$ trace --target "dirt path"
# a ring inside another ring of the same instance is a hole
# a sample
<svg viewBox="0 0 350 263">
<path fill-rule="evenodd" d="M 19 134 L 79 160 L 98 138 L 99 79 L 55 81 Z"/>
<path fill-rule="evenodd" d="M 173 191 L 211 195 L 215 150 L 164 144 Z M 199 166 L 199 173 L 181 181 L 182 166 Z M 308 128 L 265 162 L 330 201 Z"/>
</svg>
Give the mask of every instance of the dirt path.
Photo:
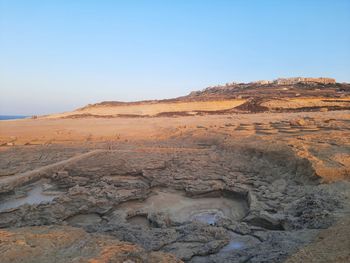
<svg viewBox="0 0 350 263">
<path fill-rule="evenodd" d="M 41 167 L 30 171 L 3 178 L 0 178 L 0 193 L 8 192 L 12 190 L 16 187 L 20 186 L 31 181 L 35 181 L 46 175 L 44 174 L 53 173 L 66 166 L 86 158 L 90 157 L 99 153 L 102 153 L 108 150 L 98 149 L 97 150 L 93 150 L 89 152 L 81 154 L 59 162 Z"/>
</svg>

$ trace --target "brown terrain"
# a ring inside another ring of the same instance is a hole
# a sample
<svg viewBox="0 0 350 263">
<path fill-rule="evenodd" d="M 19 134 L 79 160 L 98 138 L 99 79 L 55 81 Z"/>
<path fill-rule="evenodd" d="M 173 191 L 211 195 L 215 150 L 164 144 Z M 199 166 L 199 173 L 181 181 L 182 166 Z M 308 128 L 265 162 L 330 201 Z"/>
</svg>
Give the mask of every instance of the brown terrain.
<svg viewBox="0 0 350 263">
<path fill-rule="evenodd" d="M 189 262 L 193 263 L 212 262 L 350 262 L 350 84 L 324 78 L 292 78 L 248 83 L 230 83 L 195 92 L 183 97 L 167 100 L 132 102 L 104 102 L 86 106 L 71 112 L 0 122 L 0 262 L 126 262 Z"/>
</svg>

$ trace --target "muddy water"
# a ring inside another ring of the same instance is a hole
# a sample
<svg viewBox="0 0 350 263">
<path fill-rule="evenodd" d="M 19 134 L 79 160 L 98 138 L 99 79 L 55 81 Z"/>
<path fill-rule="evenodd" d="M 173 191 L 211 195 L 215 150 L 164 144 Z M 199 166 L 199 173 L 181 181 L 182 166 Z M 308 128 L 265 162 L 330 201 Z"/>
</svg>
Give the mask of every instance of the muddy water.
<svg viewBox="0 0 350 263">
<path fill-rule="evenodd" d="M 144 214 L 157 213 L 161 212 L 169 216 L 172 221 L 182 223 L 188 221 L 197 221 L 208 224 L 214 224 L 221 218 L 228 218 L 238 220 L 245 216 L 247 212 L 247 206 L 244 200 L 221 197 L 214 197 L 192 198 L 185 196 L 182 192 L 174 191 L 170 191 L 166 189 L 156 191 L 149 198 L 143 201 L 136 201 L 126 202 L 117 208 L 125 211 L 129 214 L 135 214 L 135 212 Z"/>
<path fill-rule="evenodd" d="M 29 204 L 29 205 L 36 204 L 50 202 L 56 197 L 60 195 L 58 194 L 54 194 L 50 193 L 50 194 L 44 192 L 43 184 L 39 182 L 28 187 L 30 189 L 23 195 L 13 194 L 0 199 L 0 212 L 10 209 L 16 208 L 22 206 L 20 205 Z"/>
</svg>

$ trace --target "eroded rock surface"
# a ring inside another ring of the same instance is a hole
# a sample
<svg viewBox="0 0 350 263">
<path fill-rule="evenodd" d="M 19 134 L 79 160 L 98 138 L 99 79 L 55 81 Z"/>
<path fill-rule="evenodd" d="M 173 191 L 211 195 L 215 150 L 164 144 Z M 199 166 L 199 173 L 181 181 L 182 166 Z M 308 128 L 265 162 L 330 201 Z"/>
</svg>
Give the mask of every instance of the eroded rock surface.
<svg viewBox="0 0 350 263">
<path fill-rule="evenodd" d="M 56 172 L 44 174 L 42 179 L 52 192 L 61 193 L 52 200 L 45 200 L 41 203 L 26 204 L 1 210 L 0 215 L 0 227 L 5 229 L 47 225 L 68 225 L 81 228 L 90 233 L 100 233 L 108 235 L 110 239 L 133 243 L 138 245 L 147 251 L 159 251 L 170 253 L 187 262 L 234 262 L 239 261 L 260 262 L 264 261 L 279 262 L 302 246 L 312 241 L 320 229 L 329 228 L 337 218 L 349 211 L 349 182 L 341 181 L 322 185 L 322 178 L 318 176 L 312 162 L 300 156 L 288 145 L 280 143 L 273 146 L 255 137 L 254 142 L 233 140 L 229 143 L 208 139 L 193 140 L 191 145 L 184 139 L 186 147 L 178 141 L 176 145 L 165 144 L 159 148 L 126 144 L 113 146 L 112 150 L 102 151 L 72 163 Z M 26 196 L 26 186 L 15 190 Z M 8 200 L 13 193 L 2 194 L 2 200 Z"/>
<path fill-rule="evenodd" d="M 13 138 L 14 144 L 0 147 L 0 239 L 0 261 L 5 262 L 4 257 L 20 262 L 46 262 L 56 255 L 63 262 L 160 262 L 179 260 L 187 262 L 282 262 L 307 245 L 312 246 L 322 232 L 350 214 L 350 124 L 348 111 L 327 112 L 232 114 L 184 117 L 97 119 L 21 120 L 30 125 L 18 134 L 14 122 L 3 125 L 0 134 L 4 139 Z M 272 107 L 277 104 L 264 106 L 259 98 L 254 98 L 239 106 L 243 110 L 254 111 L 262 107 Z M 119 246 L 117 252 L 108 253 L 107 243 Z M 128 255 L 137 255 L 132 259 L 120 257 L 119 248 Z M 281 101 L 277 103 L 302 103 L 306 101 Z M 71 230 L 73 237 L 63 235 Z M 67 244 L 73 244 L 71 251 Z M 22 248 L 24 257 L 19 255 Z M 316 103 L 334 103 L 321 101 Z"/>
<path fill-rule="evenodd" d="M 82 229 L 65 226 L 41 226 L 39 227 L 30 227 L 15 229 L 0 230 L 0 240 L 1 262 L 5 263 L 24 262 L 45 262 L 49 263 L 53 262 L 62 263 L 70 262 L 93 263 L 110 263 L 133 262 L 150 262 L 168 263 L 166 262 L 179 263 L 183 261 L 177 259 L 172 255 L 160 252 L 148 252 L 136 245 L 125 242 L 121 242 L 108 236 L 96 234 L 88 234 Z"/>
</svg>

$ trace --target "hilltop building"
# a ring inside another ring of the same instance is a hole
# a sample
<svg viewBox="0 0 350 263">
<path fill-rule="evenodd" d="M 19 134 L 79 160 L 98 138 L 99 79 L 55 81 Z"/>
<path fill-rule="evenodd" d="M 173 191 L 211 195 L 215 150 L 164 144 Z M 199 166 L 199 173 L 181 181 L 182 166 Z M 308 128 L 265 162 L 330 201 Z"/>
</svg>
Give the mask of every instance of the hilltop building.
<svg viewBox="0 0 350 263">
<path fill-rule="evenodd" d="M 299 77 L 295 77 L 293 78 L 279 78 L 274 81 L 274 83 L 281 85 L 287 85 L 299 83 L 313 83 L 328 84 L 332 84 L 336 83 L 336 80 L 332 78 L 307 78 Z"/>
</svg>

